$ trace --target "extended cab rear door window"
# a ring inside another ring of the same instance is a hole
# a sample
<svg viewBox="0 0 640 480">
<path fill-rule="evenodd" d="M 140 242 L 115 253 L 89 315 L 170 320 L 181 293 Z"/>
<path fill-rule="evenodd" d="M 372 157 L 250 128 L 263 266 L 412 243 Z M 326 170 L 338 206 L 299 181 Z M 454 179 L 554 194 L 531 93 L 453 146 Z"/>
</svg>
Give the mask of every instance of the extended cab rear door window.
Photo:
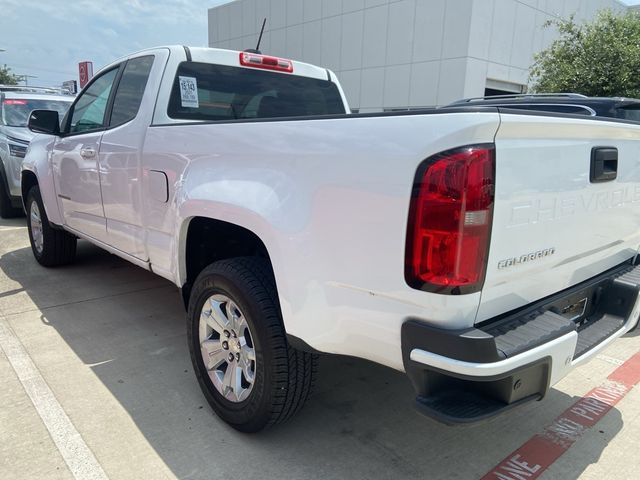
<svg viewBox="0 0 640 480">
<path fill-rule="evenodd" d="M 138 112 L 153 63 L 154 57 L 151 55 L 147 56 L 132 58 L 127 62 L 117 88 L 115 96 L 110 120 L 109 124 L 111 127 L 121 125 L 135 118 Z"/>
<path fill-rule="evenodd" d="M 247 68 L 226 66 L 194 62 L 184 62 L 179 65 L 168 107 L 168 116 L 175 119 L 215 121 L 225 120 L 326 115 L 331 114 L 344 114 L 345 110 L 338 88 L 333 82 L 288 74 Z"/>
</svg>

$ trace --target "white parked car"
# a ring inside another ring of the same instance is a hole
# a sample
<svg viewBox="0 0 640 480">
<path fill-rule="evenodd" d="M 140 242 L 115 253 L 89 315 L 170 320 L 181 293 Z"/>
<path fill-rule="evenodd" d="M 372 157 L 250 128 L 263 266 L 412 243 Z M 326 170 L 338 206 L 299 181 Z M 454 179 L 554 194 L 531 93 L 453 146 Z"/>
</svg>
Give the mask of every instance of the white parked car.
<svg viewBox="0 0 640 480">
<path fill-rule="evenodd" d="M 103 68 L 79 95 L 59 129 L 57 112 L 33 111 L 29 128 L 44 134 L 32 141 L 23 164 L 22 189 L 33 252 L 38 262 L 49 267 L 73 261 L 77 236 L 174 282 L 182 291 L 188 312 L 187 333 L 195 372 L 206 398 L 219 416 L 240 431 L 256 431 L 292 416 L 311 393 L 319 352 L 357 356 L 406 372 L 416 389 L 418 410 L 447 423 L 478 421 L 546 395 L 550 386 L 638 323 L 640 279 L 637 255 L 640 242 L 640 126 L 583 117 L 512 112 L 467 106 L 411 112 L 351 115 L 336 76 L 324 68 L 255 53 L 175 46 L 141 51 Z"/>
<path fill-rule="evenodd" d="M 21 163 L 30 141 L 34 135 L 27 127 L 27 123 L 31 110 L 46 109 L 58 111 L 61 119 L 73 100 L 73 97 L 55 94 L 53 90 L 30 87 L 8 87 L 0 86 L 0 218 L 6 218 L 23 214 L 20 192 Z"/>
</svg>

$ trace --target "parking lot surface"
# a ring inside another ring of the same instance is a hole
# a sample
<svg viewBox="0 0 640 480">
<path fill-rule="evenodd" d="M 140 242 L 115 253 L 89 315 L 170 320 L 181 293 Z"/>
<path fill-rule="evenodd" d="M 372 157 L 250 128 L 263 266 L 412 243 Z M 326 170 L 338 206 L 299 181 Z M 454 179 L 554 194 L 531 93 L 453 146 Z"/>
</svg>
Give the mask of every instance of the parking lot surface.
<svg viewBox="0 0 640 480">
<path fill-rule="evenodd" d="M 230 479 L 473 479 L 483 477 L 501 479 L 544 478 L 549 479 L 635 479 L 640 465 L 640 386 L 631 386 L 615 399 L 615 406 L 595 412 L 593 426 L 564 430 L 561 456 L 548 465 L 526 462 L 520 447 L 533 438 L 539 438 L 565 412 L 595 388 L 610 386 L 616 371 L 635 378 L 640 368 L 636 360 L 640 345 L 639 333 L 617 340 L 598 356 L 566 377 L 543 399 L 481 425 L 451 428 L 419 416 L 412 408 L 413 391 L 405 375 L 387 368 L 351 358 L 322 356 L 316 395 L 291 422 L 257 435 L 239 434 L 214 416 L 201 394 L 191 367 L 185 336 L 185 315 L 176 286 L 82 241 L 75 265 L 57 269 L 43 269 L 32 258 L 24 219 L 0 220 L 0 467 L 0 479 Z"/>
</svg>

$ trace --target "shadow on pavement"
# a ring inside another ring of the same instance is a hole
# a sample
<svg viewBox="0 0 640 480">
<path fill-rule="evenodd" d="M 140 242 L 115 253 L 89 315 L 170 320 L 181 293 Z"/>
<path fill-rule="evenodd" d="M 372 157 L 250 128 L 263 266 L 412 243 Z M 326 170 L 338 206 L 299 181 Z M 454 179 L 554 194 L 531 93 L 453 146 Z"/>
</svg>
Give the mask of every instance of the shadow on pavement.
<svg viewBox="0 0 640 480">
<path fill-rule="evenodd" d="M 462 479 L 479 478 L 573 403 L 577 399 L 553 389 L 544 401 L 530 404 L 484 424 L 467 427 L 445 427 L 418 415 L 412 408 L 413 392 L 404 374 L 364 361 L 343 357 L 323 356 L 316 394 L 291 422 L 258 435 L 239 434 L 214 417 L 200 392 L 191 367 L 185 337 L 185 315 L 177 288 L 172 284 L 81 241 L 76 264 L 50 271 L 37 265 L 29 248 L 24 247 L 4 253 L 0 259 L 0 270 L 19 286 L 0 293 L 0 312 L 9 315 L 22 312 L 25 298 L 18 304 L 10 299 L 26 294 L 47 325 L 53 328 L 117 399 L 155 451 L 178 478 L 341 478 L 350 479 L 399 478 Z M 597 462 L 607 442 L 603 440 L 598 446 L 572 456 L 573 469 L 568 479 L 577 479 L 590 464 Z M 622 427 L 620 412 L 614 408 L 607 416 L 607 438 L 612 438 Z"/>
</svg>

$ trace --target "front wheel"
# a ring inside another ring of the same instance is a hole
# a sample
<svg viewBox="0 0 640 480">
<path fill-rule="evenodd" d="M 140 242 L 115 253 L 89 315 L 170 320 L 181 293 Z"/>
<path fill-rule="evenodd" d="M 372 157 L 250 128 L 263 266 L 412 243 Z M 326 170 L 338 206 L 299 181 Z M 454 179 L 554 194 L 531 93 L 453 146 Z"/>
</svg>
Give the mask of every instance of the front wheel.
<svg viewBox="0 0 640 480">
<path fill-rule="evenodd" d="M 29 191 L 27 196 L 26 207 L 28 229 L 31 247 L 35 258 L 42 266 L 51 267 L 63 265 L 73 262 L 75 258 L 77 238 L 65 231 L 58 229 L 54 229 L 49 223 L 38 186 L 34 186 Z"/>
<path fill-rule="evenodd" d="M 301 408 L 311 393 L 317 368 L 317 356 L 294 349 L 288 344 L 282 322 L 273 276 L 267 261 L 261 258 L 247 257 L 215 262 L 203 270 L 195 281 L 189 303 L 187 331 L 191 356 L 197 378 L 207 400 L 218 416 L 238 430 L 245 432 L 255 432 L 289 418 Z"/>
<path fill-rule="evenodd" d="M 22 215 L 25 213 L 21 209 L 13 207 L 10 196 L 2 176 L 2 172 L 0 172 L 0 218 L 14 218 Z"/>
</svg>

